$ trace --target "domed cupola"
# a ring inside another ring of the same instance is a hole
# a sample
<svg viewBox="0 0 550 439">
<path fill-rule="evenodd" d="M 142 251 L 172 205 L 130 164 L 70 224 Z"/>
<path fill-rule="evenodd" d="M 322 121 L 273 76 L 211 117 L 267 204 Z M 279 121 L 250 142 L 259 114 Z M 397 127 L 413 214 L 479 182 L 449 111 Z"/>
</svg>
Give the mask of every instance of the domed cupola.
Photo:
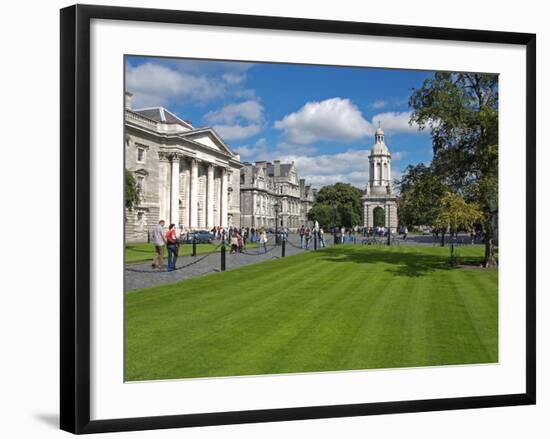
<svg viewBox="0 0 550 439">
<path fill-rule="evenodd" d="M 369 183 L 367 188 L 367 192 L 372 193 L 392 193 L 391 180 L 391 155 L 389 149 L 385 143 L 384 138 L 384 132 L 380 126 L 379 126 L 375 132 L 375 143 L 372 148 L 369 157 Z"/>
<path fill-rule="evenodd" d="M 384 133 L 379 124 L 379 126 L 375 132 L 375 143 L 372 148 L 371 151 L 371 155 L 390 155 L 389 150 L 384 141 Z"/>
</svg>

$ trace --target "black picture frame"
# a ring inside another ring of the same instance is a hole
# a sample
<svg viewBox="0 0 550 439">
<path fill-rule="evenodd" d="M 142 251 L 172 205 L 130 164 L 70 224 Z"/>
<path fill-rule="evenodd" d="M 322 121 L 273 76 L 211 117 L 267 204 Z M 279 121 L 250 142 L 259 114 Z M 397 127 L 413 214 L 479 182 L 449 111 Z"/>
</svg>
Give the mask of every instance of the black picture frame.
<svg viewBox="0 0 550 439">
<path fill-rule="evenodd" d="M 200 12 L 101 6 L 77 5 L 60 10 L 60 62 L 61 108 L 60 113 L 61 215 L 60 362 L 60 427 L 75 434 L 263 422 L 415 412 L 536 404 L 536 323 L 535 319 L 536 293 L 536 176 L 535 172 L 536 146 L 536 34 L 352 22 Z M 90 420 L 90 140 L 90 23 L 92 19 L 123 20 L 310 32 L 316 32 L 455 41 L 512 44 L 526 46 L 526 190 L 526 358 L 525 393 L 498 395 L 291 408 L 143 417 L 137 418 Z"/>
</svg>

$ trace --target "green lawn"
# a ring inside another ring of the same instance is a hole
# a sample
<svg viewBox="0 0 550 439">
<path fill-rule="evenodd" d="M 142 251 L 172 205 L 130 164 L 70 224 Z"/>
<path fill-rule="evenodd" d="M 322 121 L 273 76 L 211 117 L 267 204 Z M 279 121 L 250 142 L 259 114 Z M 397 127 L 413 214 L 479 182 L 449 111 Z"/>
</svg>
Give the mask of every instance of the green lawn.
<svg viewBox="0 0 550 439">
<path fill-rule="evenodd" d="M 153 244 L 147 243 L 127 243 L 125 246 L 125 262 L 135 262 L 152 261 L 154 254 L 154 248 Z M 196 244 L 198 255 L 207 253 L 213 251 L 218 246 L 219 242 L 214 243 L 216 244 Z M 188 256 L 192 254 L 192 244 L 181 244 L 179 251 L 179 256 Z M 249 244 L 246 248 L 255 248 L 257 244 Z M 165 248 L 164 256 L 167 257 L 167 252 Z"/>
<path fill-rule="evenodd" d="M 498 361 L 498 271 L 473 267 L 453 268 L 448 267 L 449 248 L 431 247 L 340 246 L 316 252 L 310 252 L 167 285 L 125 293 L 125 379 L 138 380 L 226 376 L 436 365 L 490 363 Z M 483 254 L 482 246 L 467 246 L 458 249 L 462 262 L 477 262 Z"/>
</svg>

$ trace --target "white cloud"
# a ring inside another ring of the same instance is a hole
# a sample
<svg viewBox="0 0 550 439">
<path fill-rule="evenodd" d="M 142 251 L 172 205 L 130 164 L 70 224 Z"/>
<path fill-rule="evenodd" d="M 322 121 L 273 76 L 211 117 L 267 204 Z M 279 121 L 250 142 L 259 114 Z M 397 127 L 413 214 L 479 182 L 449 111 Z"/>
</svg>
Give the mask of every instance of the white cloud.
<svg viewBox="0 0 550 439">
<path fill-rule="evenodd" d="M 418 133 L 418 127 L 417 124 L 409 125 L 409 121 L 411 116 L 411 112 L 387 112 L 383 113 L 379 113 L 372 118 L 372 124 L 377 126 L 379 121 L 385 133 L 389 134 L 408 133 Z"/>
<path fill-rule="evenodd" d="M 268 150 L 267 141 L 265 138 L 260 138 L 255 144 L 251 146 L 247 145 L 243 145 L 235 147 L 234 150 L 242 156 L 250 159 L 253 158 L 256 160 L 261 160 L 265 158 L 268 154 Z"/>
<path fill-rule="evenodd" d="M 315 187 L 320 187 L 324 185 L 340 182 L 350 183 L 360 188 L 364 188 L 368 180 L 369 158 L 370 150 L 349 150 L 340 153 L 311 156 L 292 154 L 280 157 L 280 161 L 287 162 L 294 161 L 300 178 L 306 178 L 307 182 Z M 402 152 L 396 152 L 392 154 L 392 178 L 402 175 L 399 167 L 394 165 L 394 161 L 399 161 L 406 154 Z"/>
<path fill-rule="evenodd" d="M 249 100 L 239 103 L 229 104 L 220 109 L 220 110 L 208 112 L 204 117 L 206 121 L 212 124 L 217 123 L 234 124 L 236 121 L 263 122 L 263 106 L 257 101 L 253 100 Z"/>
<path fill-rule="evenodd" d="M 387 106 L 388 105 L 388 101 L 379 99 L 381 100 L 375 100 L 371 105 L 372 108 L 377 109 L 381 109 Z"/>
<path fill-rule="evenodd" d="M 254 136 L 260 132 L 264 126 L 263 107 L 258 101 L 252 100 L 242 102 L 229 104 L 216 111 L 211 111 L 203 117 L 209 124 L 213 124 L 213 128 L 226 140 L 239 140 Z"/>
<path fill-rule="evenodd" d="M 290 154 L 299 155 L 309 155 L 314 154 L 318 150 L 315 146 L 309 145 L 298 145 L 285 142 L 281 142 L 277 144 L 274 154 L 279 155 L 286 155 Z"/>
<path fill-rule="evenodd" d="M 396 152 L 392 152 L 391 155 L 392 161 L 397 161 L 401 160 L 408 155 L 406 151 L 398 151 Z"/>
<path fill-rule="evenodd" d="M 226 73 L 222 75 L 223 79 L 229 84 L 238 84 L 244 82 L 246 78 L 246 74 L 242 73 Z"/>
<path fill-rule="evenodd" d="M 187 99 L 198 102 L 206 102 L 222 96 L 225 92 L 225 86 L 222 81 L 202 75 L 194 75 L 189 73 L 178 71 L 162 65 L 149 62 L 135 67 L 127 65 L 126 85 L 128 90 L 134 94 L 133 104 L 135 108 L 161 105 L 165 106 L 178 99 Z"/>
<path fill-rule="evenodd" d="M 254 136 L 260 132 L 263 126 L 259 124 L 238 125 L 230 125 L 223 124 L 219 125 L 214 125 L 212 128 L 225 140 L 229 141 L 234 140 L 238 140 L 243 139 Z"/>
<path fill-rule="evenodd" d="M 372 126 L 362 115 L 358 108 L 351 100 L 336 97 L 318 102 L 309 102 L 296 112 L 288 114 L 282 119 L 275 122 L 274 127 L 282 131 L 289 142 L 300 144 L 309 144 L 321 140 L 331 140 L 341 142 L 346 142 L 356 140 L 372 134 Z"/>
<path fill-rule="evenodd" d="M 360 110 L 351 100 L 337 97 L 318 102 L 309 102 L 297 111 L 286 115 L 282 119 L 275 122 L 274 127 L 282 131 L 288 142 L 296 144 L 310 144 L 317 141 L 325 141 L 348 142 L 359 140 L 373 135 L 375 126 L 380 122 L 384 130 L 389 134 L 410 133 L 418 132 L 416 125 L 409 126 L 410 112 L 387 112 L 376 114 L 370 122 L 364 118 Z M 386 101 L 376 101 L 379 108 L 386 106 Z"/>
</svg>

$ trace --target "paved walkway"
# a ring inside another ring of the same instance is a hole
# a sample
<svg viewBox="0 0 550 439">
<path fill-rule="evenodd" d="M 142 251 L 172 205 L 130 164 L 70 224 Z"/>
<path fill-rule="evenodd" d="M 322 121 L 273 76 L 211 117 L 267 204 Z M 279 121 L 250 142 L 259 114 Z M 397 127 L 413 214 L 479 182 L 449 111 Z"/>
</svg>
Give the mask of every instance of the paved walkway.
<svg viewBox="0 0 550 439">
<path fill-rule="evenodd" d="M 175 272 L 158 272 L 151 269 L 151 262 L 132 264 L 126 265 L 125 274 L 125 291 L 129 291 L 164 284 L 169 284 L 193 277 L 221 271 L 221 258 L 220 249 L 218 248 L 212 253 L 194 257 L 188 256 L 178 258 Z M 243 253 L 230 254 L 230 246 L 226 246 L 226 270 L 234 269 L 239 267 L 263 262 L 281 257 L 281 246 L 273 246 L 274 237 L 271 237 L 267 246 L 267 253 L 261 248 L 250 249 Z M 392 241 L 392 245 L 404 245 L 408 246 L 423 245 L 435 246 L 440 244 L 435 242 L 432 236 L 424 236 L 416 235 L 409 237 L 406 241 L 402 241 L 402 236 L 397 237 Z M 286 257 L 305 251 L 299 247 L 299 236 L 291 235 L 286 245 Z M 381 245 L 386 245 L 387 237 L 376 237 L 376 242 Z M 458 243 L 469 243 L 468 236 L 459 236 Z M 325 234 L 327 246 L 332 245 L 333 239 L 329 234 Z M 364 238 L 357 235 L 355 246 L 361 245 Z M 311 241 L 310 251 L 313 249 L 313 242 Z"/>
<path fill-rule="evenodd" d="M 221 268 L 221 255 L 219 247 L 212 253 L 194 257 L 188 256 L 178 258 L 175 272 L 158 272 L 153 270 L 150 262 L 126 265 L 125 274 L 125 291 L 145 288 L 157 285 L 174 283 L 182 280 L 215 272 L 219 272 Z M 281 257 L 281 246 L 274 246 L 272 237 L 267 245 L 267 252 L 260 248 L 250 249 L 243 253 L 230 253 L 230 246 L 226 246 L 226 270 L 234 269 L 242 266 L 259 263 Z M 294 236 L 286 243 L 285 254 L 289 256 L 306 251 L 299 248 L 299 238 Z M 314 249 L 312 241 L 309 250 Z M 332 237 L 327 241 L 332 242 Z"/>
</svg>

